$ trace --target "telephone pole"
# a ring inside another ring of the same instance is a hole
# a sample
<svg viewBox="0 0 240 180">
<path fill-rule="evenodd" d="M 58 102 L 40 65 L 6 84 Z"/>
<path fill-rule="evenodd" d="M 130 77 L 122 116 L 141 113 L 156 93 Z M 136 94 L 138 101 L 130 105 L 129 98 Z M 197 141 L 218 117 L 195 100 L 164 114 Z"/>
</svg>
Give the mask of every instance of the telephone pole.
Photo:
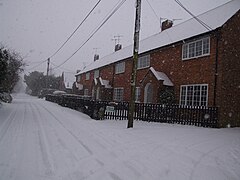
<svg viewBox="0 0 240 180">
<path fill-rule="evenodd" d="M 48 58 L 47 61 L 47 70 L 46 83 L 46 88 L 48 88 L 48 81 L 49 77 L 48 79 L 49 74 L 49 70 L 50 58 Z"/>
<path fill-rule="evenodd" d="M 133 56 L 133 61 L 131 79 L 131 98 L 129 106 L 128 123 L 127 129 L 128 128 L 133 128 L 133 121 L 135 109 L 135 103 L 136 79 L 137 69 L 138 59 L 139 43 L 140 25 L 141 6 L 141 0 L 136 0 L 136 11 L 135 24 L 134 39 Z"/>
</svg>

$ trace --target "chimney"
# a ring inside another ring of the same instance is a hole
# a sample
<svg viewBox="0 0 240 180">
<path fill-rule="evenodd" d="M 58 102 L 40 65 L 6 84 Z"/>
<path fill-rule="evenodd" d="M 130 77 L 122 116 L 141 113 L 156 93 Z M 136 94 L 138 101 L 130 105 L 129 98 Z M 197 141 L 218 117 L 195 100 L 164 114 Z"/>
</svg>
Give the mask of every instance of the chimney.
<svg viewBox="0 0 240 180">
<path fill-rule="evenodd" d="M 163 31 L 167 29 L 172 27 L 173 23 L 173 21 L 169 20 L 164 20 L 166 21 L 162 22 L 161 31 Z"/>
<path fill-rule="evenodd" d="M 96 54 L 94 56 L 94 61 L 95 61 L 99 60 L 99 56 L 100 55 Z"/>
<path fill-rule="evenodd" d="M 115 52 L 121 49 L 122 49 L 122 45 L 120 44 L 116 44 L 115 47 Z"/>
</svg>

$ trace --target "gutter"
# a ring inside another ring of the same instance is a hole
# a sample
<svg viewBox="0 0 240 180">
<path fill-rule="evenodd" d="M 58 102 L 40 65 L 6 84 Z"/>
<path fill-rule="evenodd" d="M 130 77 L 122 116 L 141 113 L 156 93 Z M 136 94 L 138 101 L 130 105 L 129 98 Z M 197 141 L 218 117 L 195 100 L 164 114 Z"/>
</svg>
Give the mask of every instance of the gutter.
<svg viewBox="0 0 240 180">
<path fill-rule="evenodd" d="M 215 64 L 215 68 L 214 83 L 214 95 L 213 102 L 213 106 L 216 106 L 217 90 L 218 76 L 218 69 L 219 55 L 218 56 L 219 52 L 219 48 L 220 32 L 218 31 L 217 30 L 215 35 L 216 37 L 216 51 Z"/>
</svg>

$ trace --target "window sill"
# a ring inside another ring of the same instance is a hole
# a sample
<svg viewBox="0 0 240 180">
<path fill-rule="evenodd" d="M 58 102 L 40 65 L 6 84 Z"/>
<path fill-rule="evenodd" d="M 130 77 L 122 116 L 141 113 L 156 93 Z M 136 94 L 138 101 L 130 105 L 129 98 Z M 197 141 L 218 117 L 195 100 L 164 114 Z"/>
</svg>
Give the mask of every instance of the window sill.
<svg viewBox="0 0 240 180">
<path fill-rule="evenodd" d="M 140 70 L 149 68 L 151 66 L 146 66 L 148 67 L 137 68 L 137 70 Z"/>
<path fill-rule="evenodd" d="M 196 59 L 208 56 L 210 56 L 210 52 L 209 54 L 205 54 L 200 56 L 197 56 L 189 58 L 185 58 L 183 59 L 182 57 L 182 61 L 184 61 Z"/>
</svg>

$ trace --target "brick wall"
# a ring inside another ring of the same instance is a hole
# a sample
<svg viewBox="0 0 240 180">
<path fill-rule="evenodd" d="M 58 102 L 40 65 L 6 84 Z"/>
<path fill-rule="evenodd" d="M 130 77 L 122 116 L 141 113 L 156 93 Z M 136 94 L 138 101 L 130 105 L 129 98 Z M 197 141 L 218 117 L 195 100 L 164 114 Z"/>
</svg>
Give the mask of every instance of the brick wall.
<svg viewBox="0 0 240 180">
<path fill-rule="evenodd" d="M 123 100 L 125 101 L 129 101 L 131 96 L 130 81 L 131 77 L 132 65 L 131 59 L 127 59 L 126 61 L 125 59 L 125 72 L 123 73 L 117 74 L 116 75 L 114 71 L 114 83 L 113 87 L 115 88 L 122 87 L 124 88 L 124 95 Z"/>
<path fill-rule="evenodd" d="M 182 60 L 182 48 L 183 42 L 176 44 L 173 46 L 169 46 L 153 52 L 151 54 L 151 66 L 157 71 L 164 72 L 170 79 L 173 82 L 176 96 L 177 103 L 179 102 L 180 96 L 180 85 L 197 84 L 208 84 L 209 95 L 208 104 L 209 106 L 213 106 L 214 79 L 215 69 L 215 57 L 216 43 L 214 35 L 210 35 L 210 55 L 197 58 L 193 58 L 188 60 Z M 190 39 L 190 41 L 194 41 L 196 39 Z"/>
<path fill-rule="evenodd" d="M 240 10 L 238 13 L 233 16 L 223 27 L 221 30 L 221 34 L 219 44 L 220 48 L 219 49 L 219 66 L 218 89 L 218 103 L 220 107 L 220 127 L 226 127 L 227 123 L 234 127 L 235 126 L 240 126 L 240 32 Z"/>
<path fill-rule="evenodd" d="M 113 81 L 114 73 L 114 65 L 112 64 L 109 65 L 102 68 L 100 68 L 100 77 L 105 80 L 109 80 L 110 81 L 110 85 L 112 85 Z"/>
</svg>

